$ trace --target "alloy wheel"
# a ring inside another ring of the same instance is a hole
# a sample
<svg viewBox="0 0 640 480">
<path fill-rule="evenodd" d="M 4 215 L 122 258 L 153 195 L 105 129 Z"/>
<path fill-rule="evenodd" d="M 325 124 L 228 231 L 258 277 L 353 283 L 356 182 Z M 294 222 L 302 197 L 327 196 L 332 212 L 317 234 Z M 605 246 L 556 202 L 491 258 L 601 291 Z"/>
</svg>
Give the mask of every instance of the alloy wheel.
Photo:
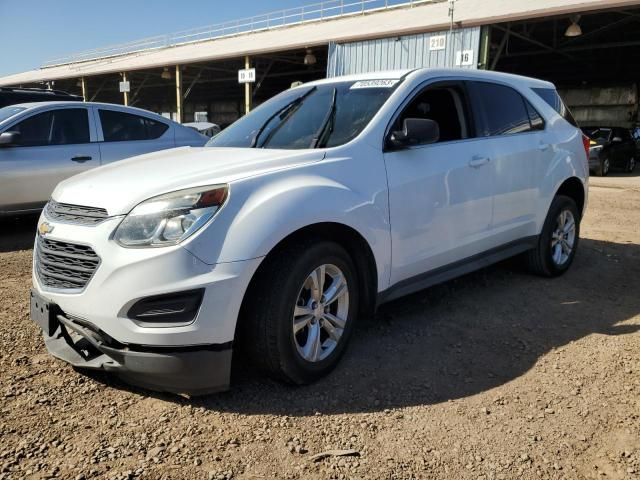
<svg viewBox="0 0 640 480">
<path fill-rule="evenodd" d="M 603 161 L 602 168 L 602 172 L 603 176 L 608 174 L 608 173 L 610 169 L 610 160 L 607 158 L 606 157 Z"/>
<path fill-rule="evenodd" d="M 554 263 L 559 266 L 563 265 L 568 261 L 575 246 L 576 232 L 576 222 L 573 214 L 570 210 L 566 209 L 561 211 L 556 220 L 556 227 L 552 234 L 551 245 L 551 252 Z"/>
<path fill-rule="evenodd" d="M 314 363 L 326 359 L 335 349 L 340 341 L 348 320 L 349 306 L 349 287 L 344 274 L 338 267 L 332 264 L 323 264 L 311 272 L 305 280 L 299 292 L 294 311 L 292 324 L 293 336 L 297 351 L 304 360 Z"/>
</svg>

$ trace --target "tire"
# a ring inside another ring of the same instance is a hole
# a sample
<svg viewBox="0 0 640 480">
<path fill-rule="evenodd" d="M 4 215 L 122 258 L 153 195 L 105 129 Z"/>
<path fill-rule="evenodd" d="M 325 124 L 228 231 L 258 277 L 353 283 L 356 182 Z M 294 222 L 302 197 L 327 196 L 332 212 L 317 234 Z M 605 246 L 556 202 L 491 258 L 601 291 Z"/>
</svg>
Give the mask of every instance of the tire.
<svg viewBox="0 0 640 480">
<path fill-rule="evenodd" d="M 608 157 L 605 157 L 600 160 L 600 164 L 599 167 L 596 172 L 598 176 L 603 176 L 601 177 L 607 176 L 610 171 L 611 165 L 610 161 Z"/>
<path fill-rule="evenodd" d="M 627 173 L 633 173 L 636 167 L 636 161 L 634 156 L 631 156 L 627 163 L 626 170 Z"/>
<path fill-rule="evenodd" d="M 311 383 L 326 375 L 336 366 L 346 347 L 357 317 L 359 296 L 356 270 L 352 260 L 344 248 L 334 242 L 320 241 L 293 245 L 274 254 L 259 271 L 250 288 L 243 304 L 240 338 L 245 351 L 255 365 L 276 379 L 299 385 Z M 325 265 L 324 290 L 329 296 L 332 286 L 340 285 L 337 279 L 341 276 L 346 283 L 344 293 L 327 306 L 333 319 L 327 316 L 327 310 L 323 307 L 324 295 L 319 302 L 313 286 L 318 284 L 312 278 L 321 265 Z M 312 338 L 318 338 L 318 342 L 310 343 Z M 299 328 L 296 334 L 293 328 Z"/>
<path fill-rule="evenodd" d="M 572 263 L 579 244 L 580 216 L 575 201 L 570 197 L 558 195 L 552 201 L 540 235 L 536 247 L 525 254 L 525 261 L 529 270 L 538 275 L 549 277 L 559 276 L 567 271 Z M 557 241 L 561 226 L 560 214 L 563 214 L 566 221 L 563 230 L 563 240 Z M 566 253 L 565 245 L 571 245 L 570 252 Z M 572 231 L 568 226 L 572 219 L 574 226 Z M 561 255 L 557 254 L 560 249 Z"/>
</svg>

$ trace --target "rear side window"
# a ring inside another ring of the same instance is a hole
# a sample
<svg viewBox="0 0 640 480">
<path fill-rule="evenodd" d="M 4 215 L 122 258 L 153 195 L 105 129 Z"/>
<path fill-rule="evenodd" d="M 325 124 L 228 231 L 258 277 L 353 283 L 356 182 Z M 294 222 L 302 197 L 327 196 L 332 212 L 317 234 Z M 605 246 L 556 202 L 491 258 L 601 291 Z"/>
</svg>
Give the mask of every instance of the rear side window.
<svg viewBox="0 0 640 480">
<path fill-rule="evenodd" d="M 159 138 L 169 127 L 164 123 L 140 116 L 123 112 L 99 109 L 99 113 L 105 142 L 131 141 L 150 140 Z"/>
<path fill-rule="evenodd" d="M 88 143 L 90 139 L 87 109 L 62 109 L 40 113 L 28 118 L 11 128 L 11 131 L 15 131 L 20 133 L 19 145 L 26 146 L 63 145 Z"/>
<path fill-rule="evenodd" d="M 570 111 L 564 103 L 555 89 L 547 88 L 533 88 L 532 90 L 554 109 L 559 114 L 572 125 L 577 127 L 578 125 Z"/>
<path fill-rule="evenodd" d="M 533 130 L 529 112 L 525 100 L 519 92 L 507 86 L 486 82 L 470 82 L 470 87 L 478 129 L 478 136 L 492 136 L 516 134 Z"/>
</svg>

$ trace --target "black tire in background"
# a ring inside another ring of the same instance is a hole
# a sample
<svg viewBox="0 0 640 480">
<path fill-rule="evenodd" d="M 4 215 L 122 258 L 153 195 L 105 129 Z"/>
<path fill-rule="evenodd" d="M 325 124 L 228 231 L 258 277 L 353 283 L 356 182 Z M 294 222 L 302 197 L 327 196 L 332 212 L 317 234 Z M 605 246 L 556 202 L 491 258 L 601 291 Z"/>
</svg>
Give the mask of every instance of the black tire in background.
<svg viewBox="0 0 640 480">
<path fill-rule="evenodd" d="M 274 253 L 260 269 L 246 294 L 239 326 L 239 337 L 242 349 L 246 352 L 254 365 L 276 379 L 295 384 L 308 384 L 326 375 L 335 367 L 346 348 L 358 314 L 358 292 L 357 275 L 354 264 L 346 250 L 336 243 L 329 241 L 319 241 L 295 244 Z M 293 332 L 293 320 L 294 310 L 302 286 L 310 273 L 320 266 L 325 264 L 336 265 L 343 274 L 348 286 L 348 317 L 339 341 L 329 356 L 316 362 L 310 362 L 304 359 L 297 350 Z"/>
<path fill-rule="evenodd" d="M 558 194 L 553 200 L 548 211 L 536 248 L 526 252 L 524 257 L 527 266 L 530 271 L 538 275 L 549 277 L 559 276 L 567 271 L 571 265 L 575 256 L 579 244 L 580 222 L 580 213 L 575 202 L 572 198 Z M 553 258 L 552 246 L 553 234 L 557 227 L 558 218 L 563 210 L 568 210 L 571 214 L 575 222 L 575 238 L 572 250 L 567 260 L 560 265 L 555 262 Z"/>
<path fill-rule="evenodd" d="M 600 159 L 600 163 L 598 168 L 596 172 L 597 175 L 602 177 L 607 176 L 610 170 L 611 166 L 610 161 L 608 157 L 605 157 Z"/>
</svg>

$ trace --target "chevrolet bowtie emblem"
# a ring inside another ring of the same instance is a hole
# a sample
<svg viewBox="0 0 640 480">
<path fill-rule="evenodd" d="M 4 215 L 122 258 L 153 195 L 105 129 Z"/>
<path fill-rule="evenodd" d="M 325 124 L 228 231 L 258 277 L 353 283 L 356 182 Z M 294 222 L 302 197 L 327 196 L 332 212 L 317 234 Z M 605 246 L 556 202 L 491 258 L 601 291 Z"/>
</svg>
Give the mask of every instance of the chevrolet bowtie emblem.
<svg viewBox="0 0 640 480">
<path fill-rule="evenodd" d="M 38 231 L 41 236 L 45 236 L 47 234 L 51 233 L 54 229 L 55 227 L 47 222 L 44 222 L 38 226 Z"/>
</svg>

